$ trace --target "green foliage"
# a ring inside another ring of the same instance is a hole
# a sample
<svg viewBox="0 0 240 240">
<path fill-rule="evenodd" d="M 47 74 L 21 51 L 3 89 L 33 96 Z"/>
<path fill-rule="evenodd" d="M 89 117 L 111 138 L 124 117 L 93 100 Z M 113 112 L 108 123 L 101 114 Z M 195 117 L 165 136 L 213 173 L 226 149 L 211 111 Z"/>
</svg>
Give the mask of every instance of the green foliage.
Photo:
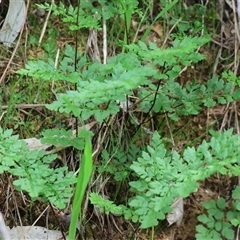
<svg viewBox="0 0 240 240">
<path fill-rule="evenodd" d="M 62 81 L 67 78 L 69 82 L 73 83 L 77 83 L 79 80 L 79 73 L 75 72 L 73 67 L 74 63 L 74 50 L 70 45 L 66 45 L 65 52 L 65 54 L 60 64 L 60 65 L 59 69 L 56 69 L 54 65 L 54 61 L 52 59 L 48 59 L 47 62 L 46 62 L 42 60 L 32 61 L 28 61 L 28 63 L 25 67 L 25 69 L 20 69 L 18 72 L 19 74 L 26 75 L 33 77 L 37 79 L 41 79 L 47 81 L 57 80 L 58 81 Z M 87 58 L 83 57 L 78 61 L 77 66 L 78 68 L 82 68 L 86 62 L 86 59 Z"/>
<path fill-rule="evenodd" d="M 69 201 L 72 194 L 71 184 L 75 183 L 75 178 L 72 172 L 67 172 L 67 167 L 63 167 L 55 169 L 49 167 L 49 164 L 56 159 L 56 155 L 46 155 L 44 150 L 36 150 L 30 151 L 24 141 L 18 140 L 18 135 L 12 135 L 12 130 L 3 131 L 0 127 L 0 173 L 7 172 L 17 177 L 13 182 L 13 183 L 17 190 L 23 190 L 29 193 L 30 197 L 35 200 L 40 196 L 54 204 L 57 207 L 64 208 Z"/>
<path fill-rule="evenodd" d="M 101 154 L 101 157 L 99 166 L 97 166 L 97 171 L 100 173 L 104 173 L 113 175 L 113 179 L 119 182 L 120 180 L 120 182 L 126 179 L 130 176 L 131 172 L 130 168 L 129 167 L 132 161 L 134 161 L 140 154 L 140 149 L 137 148 L 134 144 L 130 144 L 127 151 L 126 149 L 125 151 L 120 148 L 115 148 L 110 152 L 114 152 L 113 156 L 110 156 L 109 152 L 108 151 L 104 149 Z"/>
<path fill-rule="evenodd" d="M 124 18 L 125 22 L 128 24 L 131 19 L 132 15 L 136 12 L 137 12 L 138 1 L 136 0 L 126 0 L 116 1 L 100 0 L 99 3 L 100 3 L 100 7 L 97 8 L 92 6 L 88 5 L 88 9 L 92 11 L 92 13 L 94 9 L 99 15 L 103 17 L 103 19 L 108 20 L 112 18 L 117 15 L 120 15 L 121 18 Z M 87 2 L 89 1 L 85 1 L 83 2 Z"/>
<path fill-rule="evenodd" d="M 201 23 L 202 16 L 208 17 L 207 16 L 206 11 L 207 9 L 205 5 L 201 4 L 192 4 L 187 7 L 189 8 L 184 8 L 182 4 L 176 4 L 174 8 L 169 11 L 169 14 L 173 17 L 171 18 L 170 19 L 170 24 L 172 25 L 177 24 L 177 26 L 176 26 L 178 30 L 177 32 L 178 34 L 182 34 L 186 33 L 191 29 L 193 35 L 198 34 L 203 30 L 205 31 L 203 32 L 207 32 L 207 30 L 205 26 Z M 167 1 L 163 1 L 163 5 L 165 5 L 169 3 Z M 168 14 L 167 16 L 166 14 L 165 18 L 169 18 Z M 194 12 L 194 20 L 192 16 L 192 15 Z M 212 15 L 214 14 L 213 12 Z"/>
<path fill-rule="evenodd" d="M 64 93 L 58 94 L 58 100 L 47 106 L 51 110 L 67 113 L 71 113 L 85 121 L 94 115 L 99 122 L 101 122 L 111 115 L 119 112 L 120 108 L 118 104 L 119 101 L 126 102 L 126 95 L 131 95 L 133 90 L 142 85 L 149 86 L 140 88 L 139 92 L 139 96 L 142 100 L 140 104 L 140 109 L 146 113 L 151 109 L 155 112 L 166 112 L 174 120 L 178 120 L 180 116 L 185 115 L 196 114 L 201 110 L 203 106 L 212 107 L 218 103 L 224 104 L 240 97 L 239 89 L 232 93 L 230 89 L 234 86 L 232 82 L 226 83 L 223 80 L 216 77 L 210 80 L 205 84 L 199 84 L 195 82 L 182 86 L 175 80 L 179 75 L 183 66 L 190 66 L 192 62 L 197 62 L 203 59 L 203 55 L 194 52 L 197 48 L 208 41 L 208 37 L 185 37 L 182 39 L 176 39 L 173 43 L 173 47 L 168 49 L 159 49 L 154 43 L 149 43 L 149 46 L 142 42 L 128 46 L 129 52 L 120 54 L 110 58 L 106 65 L 96 62 L 87 64 L 85 56 L 80 57 L 78 63 L 79 70 L 86 64 L 89 66 L 80 73 L 73 70 L 74 55 L 74 50 L 67 44 L 65 55 L 58 70 L 54 69 L 54 63 L 50 59 L 47 64 L 42 61 L 31 61 L 26 65 L 26 69 L 21 70 L 17 73 L 47 80 L 63 80 L 77 84 L 77 90 L 71 90 Z M 154 79 L 159 82 L 160 86 L 153 84 L 149 79 Z M 102 104 L 107 104 L 107 109 L 102 109 L 98 106 Z M 156 69 L 160 67 L 164 68 L 161 73 Z M 149 63 L 142 66 L 142 61 Z"/>
<path fill-rule="evenodd" d="M 99 0 L 97 5 L 93 5 L 92 1 L 81 1 L 81 9 L 79 10 L 71 5 L 67 7 L 62 3 L 50 5 L 46 3 L 42 7 L 48 10 L 52 8 L 55 15 L 60 16 L 63 22 L 69 24 L 70 31 L 74 31 L 84 28 L 93 28 L 100 29 L 99 22 L 101 18 L 108 20 L 116 15 L 125 21 L 125 31 L 123 48 L 126 52 L 109 58 L 107 64 L 102 64 L 98 62 L 89 62 L 82 53 L 77 53 L 70 45 L 66 45 L 65 52 L 57 70 L 52 59 L 29 61 L 24 69 L 17 73 L 46 81 L 63 81 L 75 84 L 76 89 L 57 93 L 57 100 L 46 106 L 51 110 L 74 115 L 82 121 L 88 120 L 93 117 L 98 121 L 102 122 L 112 115 L 116 114 L 121 110 L 118 102 L 125 102 L 128 95 L 133 95 L 133 91 L 137 89 L 138 106 L 140 111 L 147 113 L 167 114 L 170 119 L 177 121 L 181 116 L 196 115 L 205 107 L 211 108 L 218 104 L 225 104 L 240 98 L 239 88 L 233 91 L 235 85 L 240 83 L 231 75 L 222 75 L 231 80 L 227 83 L 217 76 L 205 82 L 194 80 L 189 80 L 187 84 L 179 84 L 178 78 L 184 68 L 203 60 L 205 56 L 197 51 L 202 46 L 210 41 L 210 36 L 199 37 L 185 36 L 183 32 L 189 29 L 189 25 L 180 25 L 181 32 L 174 35 L 172 46 L 166 49 L 161 49 L 154 43 L 144 43 L 152 25 L 148 28 L 139 42 L 135 44 L 127 45 L 132 14 L 137 11 L 138 1 L 113 1 Z M 173 210 L 171 206 L 175 198 L 181 197 L 185 198 L 198 189 L 198 181 L 203 180 L 215 173 L 225 174 L 231 176 L 238 176 L 240 172 L 239 161 L 240 154 L 238 137 L 230 130 L 223 133 L 211 132 L 212 136 L 209 142 L 204 141 L 197 147 L 188 147 L 181 154 L 175 151 L 168 151 L 158 133 L 153 134 L 151 143 L 138 159 L 138 149 L 129 147 L 133 153 L 127 154 L 123 150 L 114 148 L 115 154 L 106 150 L 101 153 L 102 161 L 97 168 L 98 172 L 114 175 L 114 181 L 124 181 L 133 173 L 133 181 L 129 182 L 133 196 L 129 201 L 127 206 L 117 206 L 111 201 L 102 198 L 94 192 L 90 196 L 91 201 L 101 212 L 118 214 L 123 213 L 126 219 L 141 223 L 141 228 L 148 228 L 157 225 L 159 220 L 165 219 L 165 215 Z M 206 224 L 197 226 L 197 231 L 204 236 L 220 239 L 221 236 L 228 237 L 232 236 L 231 223 L 221 221 L 224 216 L 225 200 L 220 198 L 217 203 L 212 201 L 205 205 L 209 215 L 199 216 L 199 220 Z M 80 171 L 73 206 L 73 218 L 70 229 L 72 237 L 75 233 L 77 220 L 83 196 L 92 171 L 91 145 L 89 138 L 85 146 L 84 157 Z M 86 131 L 80 131 L 78 137 L 74 138 L 72 132 L 61 129 L 52 129 L 44 132 L 42 141 L 65 147 L 72 146 L 80 150 L 84 147 L 84 139 L 90 137 Z M 236 212 L 239 208 L 238 194 L 234 193 L 236 198 L 232 210 L 227 213 L 228 220 L 236 224 L 240 223 Z M 163 9 L 154 20 L 152 24 L 159 18 L 164 16 L 178 1 L 174 0 L 169 4 L 166 0 Z M 14 182 L 31 193 L 30 186 L 21 180 L 25 175 L 15 170 L 15 174 L 21 177 L 20 181 Z M 52 197 L 47 189 L 42 190 L 38 188 L 31 195 L 45 194 L 48 199 Z M 54 157 L 34 154 L 42 162 L 51 162 Z M 13 171 L 10 156 L 7 163 L 3 164 L 2 171 Z M 60 172 L 66 169 L 60 169 L 51 174 L 51 177 L 58 181 L 61 176 Z M 39 176 L 45 175 L 50 176 L 50 169 L 45 167 Z M 48 186 L 44 181 L 38 181 L 41 187 Z M 199 22 L 194 22 L 193 26 L 200 30 Z M 30 160 L 33 167 L 35 162 Z M 206 10 L 201 7 L 201 12 Z"/>
<path fill-rule="evenodd" d="M 240 156 L 240 151 L 238 147 L 239 141 L 237 135 L 232 135 L 232 131 L 230 130 L 223 133 L 212 132 L 213 136 L 209 142 L 203 141 L 201 145 L 196 149 L 193 147 L 185 149 L 182 157 L 175 151 L 169 153 L 165 147 L 162 140 L 156 131 L 153 135 L 151 145 L 147 147 L 147 151 L 142 151 L 142 156 L 132 163 L 130 167 L 136 174 L 136 180 L 129 183 L 132 190 L 136 195 L 129 200 L 130 209 L 125 209 L 124 213 L 126 218 L 131 218 L 133 222 L 141 222 L 141 228 L 147 228 L 158 225 L 158 220 L 165 220 L 165 214 L 171 212 L 171 205 L 176 197 L 187 197 L 193 192 L 198 190 L 198 181 L 205 179 L 217 172 L 224 174 L 237 176 L 240 172 L 240 168 L 237 163 Z M 217 208 L 221 209 L 225 207 L 225 202 L 221 199 L 217 204 L 215 209 L 211 214 L 221 220 L 222 214 L 217 215 Z M 224 234 L 228 234 L 227 230 L 228 223 L 222 226 Z M 217 236 L 215 232 L 213 236 Z"/>
<path fill-rule="evenodd" d="M 121 206 L 117 206 L 117 205 L 113 203 L 114 202 L 106 199 L 105 199 L 101 196 L 96 193 L 91 193 L 89 197 L 90 200 L 93 205 L 102 213 L 108 214 L 110 213 L 120 215 L 122 214 L 122 210 Z"/>
<path fill-rule="evenodd" d="M 79 115 L 83 121 L 89 118 L 93 115 L 95 115 L 96 119 L 101 122 L 111 114 L 115 114 L 120 110 L 117 101 L 125 101 L 125 94 L 131 94 L 131 90 L 148 81 L 147 78 L 157 71 L 152 66 L 142 66 L 138 60 L 136 55 L 131 53 L 127 55 L 123 54 L 118 55 L 110 59 L 107 65 L 105 65 L 95 62 L 90 65 L 87 70 L 83 70 L 82 74 L 78 78 L 78 83 L 77 80 L 78 90 L 76 91 L 68 91 L 64 94 L 58 94 L 58 100 L 49 105 L 48 109 L 68 113 L 72 113 L 79 118 Z M 49 80 L 55 73 L 55 80 L 62 79 L 68 80 L 72 82 L 74 78 L 70 75 L 61 73 L 60 75 L 54 71 L 54 73 L 45 75 L 46 72 L 49 72 L 49 67 L 45 70 L 43 64 L 41 70 L 31 66 L 38 65 L 38 61 L 34 62 L 36 63 L 30 62 L 24 71 L 19 71 L 20 74 L 28 74 L 32 76 L 45 78 L 45 80 Z M 100 109 L 98 105 L 108 103 L 108 108 L 105 110 Z M 35 76 L 34 71 L 36 72 L 36 76 Z"/>
<path fill-rule="evenodd" d="M 71 31 L 78 30 L 82 28 L 95 28 L 99 30 L 101 29 L 99 22 L 100 22 L 101 18 L 108 20 L 113 18 L 117 15 L 121 17 L 126 22 L 127 30 L 129 32 L 131 18 L 134 13 L 138 12 L 137 5 L 138 7 L 138 0 L 128 0 L 114 1 L 100 0 L 97 5 L 90 1 L 81 1 L 78 20 L 79 20 L 77 24 L 76 23 L 78 12 L 78 7 L 74 7 L 70 4 L 67 8 L 63 2 L 61 2 L 57 5 L 54 3 L 50 5 L 49 3 L 39 4 L 35 4 L 40 8 L 44 9 L 49 10 L 51 9 L 56 16 L 60 16 L 63 22 L 69 24 L 68 26 Z"/>
<path fill-rule="evenodd" d="M 83 150 L 84 149 L 85 141 L 86 137 L 88 137 L 92 135 L 91 132 L 84 129 L 78 131 L 78 136 L 76 137 L 71 130 L 59 129 L 49 129 L 42 132 L 43 138 L 41 138 L 41 142 L 51 144 L 56 146 L 67 147 L 71 146 L 74 147 L 79 150 Z"/>
<path fill-rule="evenodd" d="M 224 72 L 222 73 L 222 77 L 226 79 L 226 80 L 235 84 L 238 86 L 240 86 L 240 78 L 235 75 L 232 71 L 227 71 L 229 72 Z"/>
<path fill-rule="evenodd" d="M 193 52 L 200 46 L 201 46 L 209 41 L 209 36 L 201 37 L 184 36 L 183 38 L 176 38 L 173 42 L 171 48 L 166 49 L 162 49 L 158 48 L 155 44 L 150 42 L 148 47 L 144 42 L 139 41 L 139 44 L 132 44 L 128 46 L 128 49 L 132 51 L 137 53 L 140 58 L 144 61 L 152 63 L 154 65 L 164 66 L 166 69 L 169 67 L 177 66 L 181 68 L 180 64 L 183 64 L 185 66 L 190 66 L 192 62 L 197 62 L 205 58 L 201 53 Z"/>
<path fill-rule="evenodd" d="M 232 87 L 235 85 L 231 82 L 225 84 L 223 80 L 216 77 L 210 80 L 205 84 L 199 84 L 193 81 L 189 84 L 182 86 L 174 80 L 178 77 L 182 69 L 181 65 L 190 66 L 192 62 L 197 62 L 205 58 L 203 55 L 193 51 L 208 41 L 208 37 L 202 38 L 188 36 L 181 39 L 175 39 L 172 48 L 161 50 L 155 44 L 149 43 L 149 47 L 145 44 L 141 42 L 129 46 L 129 50 L 134 52 L 144 61 L 150 63 L 156 67 L 162 66 L 165 69 L 160 73 L 158 73 L 152 77 L 159 80 L 161 84 L 160 88 L 157 86 L 150 83 L 148 84 L 149 88 L 141 88 L 139 93 L 142 100 L 140 107 L 144 112 L 148 112 L 152 105 L 155 95 L 153 94 L 149 94 L 150 91 L 154 92 L 158 91 L 156 100 L 152 110 L 158 113 L 164 111 L 168 113 L 170 118 L 177 121 L 181 115 L 197 114 L 203 106 L 210 107 L 214 107 L 217 103 L 224 104 L 239 98 L 239 90 L 237 90 L 233 93 L 231 93 Z"/>
<path fill-rule="evenodd" d="M 51 9 L 56 16 L 60 16 L 63 22 L 69 24 L 69 28 L 71 31 L 75 31 L 84 28 L 95 28 L 100 30 L 101 28 L 98 21 L 95 19 L 93 15 L 89 15 L 85 12 L 83 8 L 82 8 L 78 11 L 77 6 L 76 8 L 71 5 L 71 3 L 68 8 L 61 1 L 58 6 L 54 3 L 50 4 L 49 3 L 41 4 L 35 4 L 40 8 L 45 9 L 49 11 Z M 78 18 L 78 22 L 76 21 Z M 80 15 L 77 17 L 78 14 Z"/>
<path fill-rule="evenodd" d="M 217 201 L 211 200 L 207 202 L 203 203 L 203 205 L 207 212 L 207 214 L 203 214 L 197 217 L 202 224 L 197 225 L 196 228 L 197 233 L 196 236 L 197 239 L 218 239 L 220 240 L 224 238 L 229 239 L 234 239 L 234 231 L 233 226 L 238 226 L 240 221 L 240 187 L 238 186 L 233 190 L 232 195 L 233 200 L 231 203 L 230 209 L 228 212 L 229 205 L 227 209 L 227 204 L 224 198 L 220 197 Z"/>
</svg>

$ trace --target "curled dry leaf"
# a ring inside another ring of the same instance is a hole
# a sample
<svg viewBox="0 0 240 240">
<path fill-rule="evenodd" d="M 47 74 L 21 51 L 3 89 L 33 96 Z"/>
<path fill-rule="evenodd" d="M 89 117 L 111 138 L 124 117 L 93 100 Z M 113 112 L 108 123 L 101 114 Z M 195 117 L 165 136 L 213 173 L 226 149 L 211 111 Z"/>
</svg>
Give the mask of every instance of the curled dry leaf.
<svg viewBox="0 0 240 240">
<path fill-rule="evenodd" d="M 183 204 L 183 199 L 181 198 L 177 198 L 179 199 L 176 199 L 172 206 L 173 207 L 173 211 L 166 216 L 168 217 L 166 217 L 169 224 L 169 226 L 170 226 L 175 223 L 176 223 L 178 227 L 181 223 L 183 216 L 184 209 Z"/>
<path fill-rule="evenodd" d="M 163 36 L 163 28 L 161 24 L 159 23 L 155 23 L 151 28 L 151 30 L 155 32 L 159 37 L 160 38 L 164 37 Z M 140 33 L 146 30 L 146 29 L 151 25 L 147 24 L 139 28 L 139 31 Z M 132 26 L 134 30 L 137 30 L 138 24 L 139 23 L 133 20 L 132 21 Z"/>
<path fill-rule="evenodd" d="M 160 38 L 164 37 L 163 36 L 163 28 L 161 24 L 160 23 L 156 23 L 152 26 L 152 30 L 157 33 Z"/>
<path fill-rule="evenodd" d="M 9 47 L 13 43 L 21 29 L 25 20 L 25 16 L 26 8 L 24 0 L 10 0 L 9 3 L 8 11 L 2 27 L 0 31 L 0 42 L 3 42 L 4 45 Z"/>
</svg>

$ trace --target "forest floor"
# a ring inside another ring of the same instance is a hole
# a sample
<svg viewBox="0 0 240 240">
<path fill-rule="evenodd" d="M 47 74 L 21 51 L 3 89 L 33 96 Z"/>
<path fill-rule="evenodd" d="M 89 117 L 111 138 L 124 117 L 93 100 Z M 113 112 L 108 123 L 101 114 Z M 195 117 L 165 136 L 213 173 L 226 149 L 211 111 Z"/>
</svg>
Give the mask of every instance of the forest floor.
<svg viewBox="0 0 240 240">
<path fill-rule="evenodd" d="M 13 105 L 31 103 L 40 91 L 46 91 L 45 87 L 35 81 L 31 80 L 31 85 L 25 80 L 21 80 L 16 72 L 26 64 L 27 60 L 40 58 L 45 55 L 56 55 L 56 47 L 60 41 L 56 37 L 57 31 L 52 31 L 53 28 L 61 30 L 64 36 L 61 36 L 61 44 L 74 42 L 73 36 L 68 36 L 57 17 L 50 17 L 42 45 L 38 46 L 39 38 L 48 13 L 36 14 L 35 1 L 31 1 L 28 16 L 28 22 L 21 37 L 21 42 L 13 59 L 10 60 L 15 48 L 7 48 L 1 44 L 0 49 L 1 53 L 0 70 L 4 75 L 4 80 L 1 84 L 0 97 L 2 108 L 1 119 L 1 127 L 14 129 L 14 132 L 19 134 L 21 138 L 39 138 L 41 129 L 54 127 L 58 125 L 64 126 L 70 121 L 64 116 L 59 116 L 41 106 L 33 109 L 23 108 L 14 109 Z M 227 69 L 234 69 L 235 73 L 239 74 L 238 55 L 236 48 L 240 46 L 236 39 L 236 23 L 232 10 L 225 5 L 221 6 L 226 14 L 222 16 L 223 24 L 219 26 L 208 24 L 209 29 L 214 28 L 211 42 L 200 50 L 207 56 L 205 61 L 195 65 L 182 73 L 178 80 L 182 85 L 193 78 L 205 81 Z M 155 240 L 188 240 L 195 239 L 195 228 L 198 223 L 197 216 L 204 212 L 202 203 L 211 199 L 216 199 L 220 196 L 229 199 L 233 186 L 237 184 L 238 179 L 219 175 L 215 175 L 200 184 L 199 190 L 184 200 L 184 212 L 182 221 L 178 227 L 175 223 L 169 227 L 167 222 L 161 223 L 155 230 Z M 10 177 L 4 174 L 0 177 L 0 209 L 5 216 L 6 224 L 10 227 L 21 225 L 30 226 L 39 218 L 35 225 L 55 229 L 59 227 L 62 220 L 61 215 L 50 208 L 39 199 L 34 203 L 29 199 L 23 198 L 22 194 L 14 191 Z M 200 114 L 183 118 L 172 127 L 176 129 L 185 129 L 185 135 L 182 139 L 186 138 L 188 142 L 205 139 L 205 131 L 209 125 L 215 122 L 215 129 L 221 131 L 232 128 L 237 132 L 239 104 L 235 102 L 236 108 L 234 109 L 232 104 L 218 106 L 213 109 L 204 109 Z M 99 221 L 95 216 L 89 222 L 91 235 L 88 239 L 149 239 L 150 233 L 137 228 L 133 234 L 132 225 L 119 216 L 113 219 L 105 218 L 105 224 L 100 232 L 99 228 L 95 233 L 90 222 Z M 161 45 L 164 39 L 163 22 L 159 21 L 154 25 L 147 40 Z M 49 103 L 49 99 L 54 99 L 53 93 L 48 88 L 48 93 L 41 95 L 41 103 Z M 86 36 L 82 38 L 80 48 L 85 44 L 89 33 L 85 32 Z M 180 141 L 177 146 L 181 149 L 186 142 Z M 67 149 L 63 154 L 70 155 L 72 150 Z M 10 62 L 10 68 L 5 72 L 6 66 Z M 101 33 L 98 40 L 101 41 Z M 11 102 L 11 107 L 5 108 L 10 104 Z M 12 192 L 10 197 L 8 191 Z M 171 44 L 171 38 L 168 43 Z"/>
</svg>

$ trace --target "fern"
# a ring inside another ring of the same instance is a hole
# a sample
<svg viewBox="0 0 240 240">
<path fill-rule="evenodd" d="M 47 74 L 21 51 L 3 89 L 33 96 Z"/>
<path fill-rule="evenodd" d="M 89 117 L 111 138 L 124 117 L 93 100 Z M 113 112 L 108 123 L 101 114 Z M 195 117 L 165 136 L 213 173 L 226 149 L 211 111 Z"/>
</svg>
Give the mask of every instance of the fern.
<svg viewBox="0 0 240 240">
<path fill-rule="evenodd" d="M 118 215 L 122 214 L 122 210 L 121 206 L 118 206 L 111 201 L 102 197 L 96 193 L 91 193 L 89 197 L 90 200 L 93 205 L 102 213 L 108 214 L 110 213 L 114 214 L 118 214 Z"/>
<path fill-rule="evenodd" d="M 17 177 L 13 182 L 17 190 L 23 190 L 29 193 L 30 197 L 35 200 L 40 196 L 51 202 L 57 207 L 64 208 L 72 195 L 72 190 L 70 186 L 72 184 L 76 181 L 72 172 L 67 173 L 67 167 L 63 167 L 55 169 L 49 167 L 49 164 L 55 160 L 57 156 L 55 154 L 51 155 L 46 155 L 45 151 L 41 150 L 36 150 L 30 151 L 24 141 L 18 140 L 18 135 L 12 135 L 12 130 L 3 131 L 0 127 L 0 173 L 7 172 Z"/>
<path fill-rule="evenodd" d="M 147 151 L 142 151 L 142 157 L 139 157 L 130 167 L 136 174 L 137 180 L 129 183 L 133 192 L 137 195 L 129 200 L 130 209 L 125 209 L 124 213 L 126 218 L 130 218 L 135 222 L 141 222 L 141 228 L 147 228 L 158 225 L 158 220 L 165 220 L 165 214 L 171 212 L 171 205 L 176 197 L 187 197 L 193 192 L 197 191 L 198 187 L 198 181 L 206 179 L 213 174 L 218 172 L 225 175 L 232 176 L 238 176 L 240 172 L 240 166 L 237 164 L 240 157 L 240 153 L 238 136 L 232 134 L 232 129 L 223 133 L 213 132 L 210 142 L 203 141 L 199 148 L 189 147 L 184 151 L 182 157 L 175 150 L 170 154 L 166 149 L 162 140 L 156 131 L 153 135 L 151 145 L 147 147 Z"/>
<path fill-rule="evenodd" d="M 233 226 L 239 226 L 240 218 L 239 209 L 240 211 L 240 187 L 236 186 L 234 190 L 233 188 L 231 201 L 227 204 L 226 200 L 221 197 L 216 201 L 212 199 L 209 201 L 202 204 L 206 210 L 207 214 L 198 215 L 198 219 L 201 224 L 197 225 L 196 228 L 197 234 L 194 236 L 198 239 L 214 238 L 215 239 L 223 239 L 224 237 L 227 239 L 234 239 L 234 231 Z M 230 204 L 230 211 L 229 209 Z M 228 220 L 229 222 L 225 221 Z"/>
<path fill-rule="evenodd" d="M 78 131 L 78 136 L 76 137 L 71 130 L 59 129 L 49 129 L 42 132 L 43 136 L 41 139 L 41 142 L 44 143 L 52 144 L 52 145 L 64 147 L 70 147 L 70 146 L 74 147 L 79 150 L 83 150 L 84 149 L 85 139 L 88 136 L 92 135 L 91 132 L 84 129 Z"/>
<path fill-rule="evenodd" d="M 83 8 L 80 9 L 78 18 L 79 20 L 77 24 L 76 23 L 76 17 L 78 13 L 78 9 L 74 7 L 70 4 L 67 8 L 61 1 L 58 6 L 54 3 L 50 4 L 49 3 L 41 4 L 37 4 L 38 7 L 44 9 L 49 10 L 47 11 L 52 10 L 53 12 L 56 16 L 60 16 L 62 19 L 63 23 L 67 23 L 69 24 L 69 28 L 71 31 L 75 31 L 84 28 L 95 28 L 100 30 L 101 28 L 99 22 L 93 17 L 93 13 L 92 15 L 87 15 Z"/>
<path fill-rule="evenodd" d="M 51 110 L 67 113 L 71 113 L 85 121 L 94 115 L 99 122 L 101 122 L 111 115 L 119 112 L 120 108 L 117 102 L 122 102 L 126 101 L 126 95 L 131 95 L 133 90 L 143 85 L 149 87 L 142 87 L 139 89 L 140 107 L 142 111 L 148 112 L 150 109 L 155 112 L 167 112 L 172 120 L 178 120 L 180 116 L 185 115 L 197 114 L 201 110 L 203 106 L 212 107 L 218 103 L 223 104 L 240 98 L 239 89 L 232 93 L 231 90 L 234 86 L 232 82 L 226 83 L 223 80 L 216 77 L 210 80 L 205 84 L 198 84 L 195 82 L 182 86 L 174 79 L 178 77 L 183 65 L 188 66 L 192 61 L 196 62 L 203 59 L 203 55 L 193 52 L 196 48 L 208 41 L 208 38 L 187 37 L 180 40 L 176 38 L 171 49 L 159 49 L 155 44 L 150 43 L 148 47 L 145 43 L 141 42 L 129 46 L 129 52 L 118 55 L 109 59 L 108 64 L 104 65 L 98 62 L 91 63 L 87 63 L 84 56 L 80 57 L 77 64 L 80 70 L 86 63 L 89 66 L 80 73 L 73 71 L 74 52 L 68 44 L 66 47 L 66 52 L 58 70 L 54 69 L 54 65 L 52 61 L 45 63 L 40 60 L 34 62 L 30 62 L 26 65 L 26 69 L 20 70 L 19 73 L 46 80 L 63 80 L 75 83 L 77 84 L 78 89 L 69 91 L 65 93 L 58 94 L 58 100 L 47 106 Z M 151 83 L 150 78 L 159 81 L 160 87 Z M 161 74 L 157 69 L 158 65 L 164 67 Z M 141 61 L 146 61 L 150 63 L 143 66 Z M 103 104 L 107 105 L 106 109 L 99 108 Z"/>
</svg>

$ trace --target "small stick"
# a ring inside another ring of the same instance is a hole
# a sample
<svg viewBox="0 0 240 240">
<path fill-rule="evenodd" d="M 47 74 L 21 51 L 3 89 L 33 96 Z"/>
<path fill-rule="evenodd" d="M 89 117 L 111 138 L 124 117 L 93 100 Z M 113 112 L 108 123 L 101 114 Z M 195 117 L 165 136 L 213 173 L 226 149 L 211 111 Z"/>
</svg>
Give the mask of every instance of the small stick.
<svg viewBox="0 0 240 240">
<path fill-rule="evenodd" d="M 47 15 L 46 19 L 44 23 L 44 26 L 43 26 L 39 40 L 38 46 L 40 46 L 46 30 L 49 18 L 51 14 L 53 3 L 54 5 L 54 0 L 52 0 L 51 3 L 50 9 Z"/>
<path fill-rule="evenodd" d="M 36 108 L 40 107 L 44 107 L 47 105 L 45 104 L 20 104 L 18 105 L 14 105 L 15 108 L 23 109 Z M 0 109 L 5 110 L 9 108 L 9 107 L 8 105 L 4 105 L 0 107 L 2 108 Z"/>
<path fill-rule="evenodd" d="M 107 32 L 106 21 L 103 16 L 103 64 L 106 64 L 107 62 Z"/>
</svg>

